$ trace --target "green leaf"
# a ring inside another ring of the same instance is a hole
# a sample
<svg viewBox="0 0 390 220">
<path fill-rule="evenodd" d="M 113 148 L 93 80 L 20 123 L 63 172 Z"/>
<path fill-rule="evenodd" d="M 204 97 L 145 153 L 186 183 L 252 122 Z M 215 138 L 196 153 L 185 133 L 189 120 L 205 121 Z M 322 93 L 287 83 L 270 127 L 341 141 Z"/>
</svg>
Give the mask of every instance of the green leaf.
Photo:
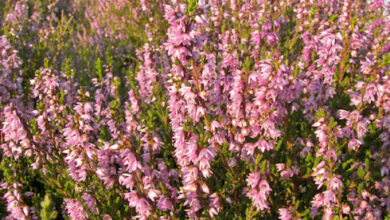
<svg viewBox="0 0 390 220">
<path fill-rule="evenodd" d="M 58 213 L 55 209 L 55 207 L 50 196 L 50 194 L 46 194 L 43 201 L 40 204 L 42 209 L 41 210 L 40 215 L 42 220 L 47 220 L 56 219 Z"/>
<path fill-rule="evenodd" d="M 197 7 L 198 7 L 197 4 L 197 0 L 188 0 L 188 6 L 187 11 L 188 15 L 192 16 L 193 14 L 194 16 L 194 12 Z"/>
<path fill-rule="evenodd" d="M 329 121 L 329 124 L 332 129 L 337 126 L 337 122 L 335 121 L 333 117 L 331 117 Z"/>
<path fill-rule="evenodd" d="M 366 158 L 365 160 L 366 170 L 370 170 L 370 163 L 369 159 Z"/>
<path fill-rule="evenodd" d="M 284 140 L 282 137 L 278 142 L 276 146 L 276 151 L 280 151 L 278 150 L 280 149 L 282 144 Z"/>
<path fill-rule="evenodd" d="M 358 177 L 362 179 L 364 178 L 365 173 L 362 166 L 361 165 L 358 169 L 357 174 Z"/>
<path fill-rule="evenodd" d="M 60 97 L 59 101 L 61 105 L 64 105 L 65 104 L 64 99 L 65 95 L 64 90 L 60 90 Z"/>
<path fill-rule="evenodd" d="M 267 166 L 267 162 L 268 161 L 264 160 L 261 162 L 261 166 L 260 167 L 262 172 L 264 173 L 266 170 Z"/>
<path fill-rule="evenodd" d="M 101 62 L 100 58 L 97 58 L 95 65 L 96 70 L 96 74 L 100 80 L 101 79 L 103 78 L 102 72 L 101 63 Z"/>
</svg>

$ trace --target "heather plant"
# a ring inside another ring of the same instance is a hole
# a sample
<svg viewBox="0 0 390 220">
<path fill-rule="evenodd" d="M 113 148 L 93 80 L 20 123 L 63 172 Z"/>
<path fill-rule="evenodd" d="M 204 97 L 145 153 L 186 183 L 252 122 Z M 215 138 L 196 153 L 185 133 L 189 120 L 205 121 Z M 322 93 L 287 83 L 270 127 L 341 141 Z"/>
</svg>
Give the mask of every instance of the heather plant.
<svg viewBox="0 0 390 220">
<path fill-rule="evenodd" d="M 390 219 L 390 75 L 390 29 L 389 4 L 382 0 L 307 1 L 301 0 L 172 0 L 168 1 L 120 0 L 16 0 L 0 1 L 0 196 L 0 217 L 7 219 L 321 219 Z"/>
</svg>

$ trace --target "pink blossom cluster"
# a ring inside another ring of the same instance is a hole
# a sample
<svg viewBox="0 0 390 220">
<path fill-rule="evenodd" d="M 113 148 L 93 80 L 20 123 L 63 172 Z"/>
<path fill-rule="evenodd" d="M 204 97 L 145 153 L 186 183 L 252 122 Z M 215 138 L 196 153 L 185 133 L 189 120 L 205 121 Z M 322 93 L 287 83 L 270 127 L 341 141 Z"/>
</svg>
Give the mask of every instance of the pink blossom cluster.
<svg viewBox="0 0 390 220">
<path fill-rule="evenodd" d="M 65 30 L 69 24 L 56 17 L 55 12 L 65 6 L 53 0 L 49 17 L 34 20 L 26 11 L 27 1 L 17 1 L 3 23 L 4 30 L 12 29 L 14 34 L 0 36 L 0 94 L 1 170 L 5 170 L 1 188 L 9 219 L 39 218 L 39 193 L 53 192 L 58 203 L 55 208 L 71 219 L 126 219 L 135 217 L 141 219 L 213 218 L 220 219 L 240 218 L 257 219 L 309 219 L 317 217 L 324 219 L 384 219 L 390 217 L 390 45 L 390 26 L 389 7 L 383 0 L 367 1 L 356 0 L 332 1 L 281 0 L 277 1 L 253 0 L 229 0 L 147 1 L 105 0 L 87 2 L 75 1 L 68 5 L 74 16 L 84 16 L 87 25 L 73 25 L 77 32 L 75 37 L 66 34 L 58 39 L 53 34 Z M 33 23 L 32 27 L 44 27 L 45 36 L 24 43 L 26 25 Z M 44 61 L 26 56 L 23 52 L 37 56 L 42 54 L 38 46 L 27 46 L 32 42 L 41 45 L 45 52 Z M 23 178 L 24 173 L 44 186 L 43 192 Z M 135 16 L 129 22 L 122 13 L 127 9 Z M 45 38 L 58 48 L 52 50 L 44 44 Z M 95 47 L 96 53 L 84 54 L 88 47 Z M 126 32 L 140 27 L 138 35 Z M 93 67 L 88 66 L 82 56 L 93 63 Z M 54 22 L 57 26 L 48 25 L 41 20 Z"/>
</svg>

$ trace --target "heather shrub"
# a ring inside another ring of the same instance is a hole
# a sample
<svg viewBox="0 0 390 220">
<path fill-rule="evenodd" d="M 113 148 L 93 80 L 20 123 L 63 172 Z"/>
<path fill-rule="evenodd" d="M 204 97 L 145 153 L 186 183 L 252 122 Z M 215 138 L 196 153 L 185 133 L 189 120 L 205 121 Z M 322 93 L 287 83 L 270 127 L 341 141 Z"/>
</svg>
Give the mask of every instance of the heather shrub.
<svg viewBox="0 0 390 220">
<path fill-rule="evenodd" d="M 389 4 L 382 0 L 307 1 L 301 0 L 169 0 L 87 0 L 5 0 L 0 3 L 0 193 L 0 217 L 6 219 L 294 219 L 390 219 L 390 75 L 390 27 Z"/>
</svg>

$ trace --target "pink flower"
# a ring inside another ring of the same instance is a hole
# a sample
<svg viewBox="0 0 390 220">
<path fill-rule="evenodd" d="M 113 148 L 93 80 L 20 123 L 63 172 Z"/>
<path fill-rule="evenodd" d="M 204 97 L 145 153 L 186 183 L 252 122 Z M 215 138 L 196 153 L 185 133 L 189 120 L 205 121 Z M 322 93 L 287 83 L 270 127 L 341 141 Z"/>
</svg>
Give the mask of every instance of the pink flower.
<svg viewBox="0 0 390 220">
<path fill-rule="evenodd" d="M 342 210 L 343 214 L 347 214 L 346 215 L 350 214 L 350 206 L 349 206 L 346 204 L 345 203 L 342 207 Z"/>
<path fill-rule="evenodd" d="M 290 168 L 286 170 L 281 172 L 281 177 L 284 178 L 290 178 L 294 176 L 294 173 L 292 169 Z"/>
<path fill-rule="evenodd" d="M 268 203 L 263 197 L 261 193 L 261 192 L 256 189 L 251 189 L 247 194 L 247 195 L 252 201 L 254 205 L 258 210 L 262 210 L 269 209 Z"/>
<path fill-rule="evenodd" d="M 342 181 L 338 178 L 341 178 L 339 177 L 335 175 L 335 176 L 332 177 L 329 182 L 330 189 L 334 191 L 336 190 L 340 190 L 340 189 L 343 185 Z"/>
<path fill-rule="evenodd" d="M 84 210 L 83 206 L 81 202 L 75 199 L 65 199 L 64 202 L 66 211 L 70 218 L 75 220 L 82 219 L 87 219 L 88 217 L 87 213 Z"/>
<path fill-rule="evenodd" d="M 198 178 L 198 168 L 194 167 L 190 168 L 184 168 L 182 171 L 183 184 L 185 185 L 189 185 L 195 182 Z"/>
<path fill-rule="evenodd" d="M 96 213 L 97 211 L 96 206 L 96 202 L 95 198 L 87 193 L 84 193 L 82 197 L 84 200 L 87 206 L 92 213 Z"/>
<path fill-rule="evenodd" d="M 212 218 L 217 215 L 220 211 L 221 206 L 220 204 L 220 200 L 217 194 L 218 193 L 214 193 L 209 196 L 209 206 L 210 206 L 209 210 L 209 214 L 211 218 Z"/>
<path fill-rule="evenodd" d="M 328 159 L 333 159 L 333 161 L 337 161 L 337 153 L 335 149 L 329 149 L 325 152 L 327 153 L 323 156 Z"/>
<path fill-rule="evenodd" d="M 278 211 L 279 215 L 279 219 L 282 220 L 291 220 L 292 218 L 292 217 L 289 211 L 287 210 L 289 209 L 284 208 L 280 208 Z"/>
<path fill-rule="evenodd" d="M 134 154 L 130 152 L 127 149 L 121 153 L 122 160 L 123 166 L 124 164 L 128 172 L 133 172 L 142 167 L 141 166 L 141 165 L 137 160 Z"/>
<path fill-rule="evenodd" d="M 199 162 L 198 159 L 198 153 L 197 155 L 198 150 L 198 146 L 197 142 L 198 136 L 193 134 L 189 141 L 186 142 L 186 152 L 184 153 L 186 157 L 188 157 L 191 162 L 195 163 Z M 203 160 L 202 162 L 202 166 L 205 170 L 207 167 L 207 160 Z M 202 158 L 205 156 L 207 156 L 207 152 L 205 151 L 204 150 Z"/>
<path fill-rule="evenodd" d="M 263 139 L 259 139 L 257 143 L 256 143 L 258 150 L 259 148 L 262 153 L 266 152 L 264 151 L 269 151 L 274 149 L 273 144 L 272 145 L 271 141 L 267 141 Z"/>
<path fill-rule="evenodd" d="M 324 197 L 323 196 L 324 200 L 324 205 L 329 206 L 331 206 L 333 202 L 334 204 L 336 201 L 336 196 L 332 190 L 328 190 L 323 193 Z"/>
<path fill-rule="evenodd" d="M 332 207 L 327 207 L 326 209 L 325 207 L 323 218 L 325 220 L 332 220 L 333 218 L 333 212 Z"/>
<path fill-rule="evenodd" d="M 251 44 L 256 46 L 260 46 L 260 42 L 261 38 L 260 40 L 260 35 L 258 30 L 257 30 L 251 33 Z"/>
<path fill-rule="evenodd" d="M 29 208 L 22 203 L 22 201 L 21 196 L 17 190 L 10 188 L 8 192 L 4 194 L 4 199 L 6 200 L 7 204 L 7 210 L 9 213 L 8 218 L 13 219 L 19 219 L 24 220 L 29 219 L 30 215 Z M 15 187 L 16 188 L 20 186 Z"/>
<path fill-rule="evenodd" d="M 150 200 L 154 202 L 156 199 L 157 198 L 160 196 L 161 192 L 158 190 L 154 189 L 150 189 L 148 192 L 147 196 Z"/>
<path fill-rule="evenodd" d="M 349 139 L 348 145 L 348 149 L 356 150 L 360 149 L 359 148 L 363 143 L 362 141 L 354 138 L 350 140 Z"/>
<path fill-rule="evenodd" d="M 340 109 L 340 110 L 337 111 L 337 115 L 339 118 L 340 119 L 347 119 L 349 116 L 349 112 L 345 110 Z"/>
<path fill-rule="evenodd" d="M 268 196 L 272 190 L 269 185 L 267 181 L 263 179 L 263 180 L 260 181 L 259 186 L 260 192 L 263 199 L 266 200 Z"/>
<path fill-rule="evenodd" d="M 31 147 L 30 142 L 27 137 L 27 133 L 24 129 L 23 125 L 15 110 L 8 106 L 3 109 L 4 113 L 4 121 L 2 124 L 1 132 L 3 135 L 5 143 L 0 146 L 4 152 L 7 157 L 13 156 L 17 160 L 22 154 L 23 149 L 26 150 Z"/>
<path fill-rule="evenodd" d="M 278 34 L 274 32 L 270 32 L 272 33 L 267 34 L 266 37 L 267 44 L 270 46 L 276 46 L 277 42 L 280 41 L 280 38 Z"/>
<path fill-rule="evenodd" d="M 143 198 L 138 196 L 136 192 L 132 191 L 132 192 L 124 194 L 125 199 L 128 200 L 129 204 L 129 206 L 135 208 L 138 215 L 139 215 L 142 217 L 147 217 L 150 215 L 150 211 L 151 207 L 147 200 Z"/>
<path fill-rule="evenodd" d="M 264 131 L 264 135 L 273 139 L 275 139 L 281 136 L 282 135 L 281 131 L 275 128 L 275 124 L 271 120 L 267 120 L 263 122 L 261 126 Z M 269 147 L 268 145 L 267 148 Z"/>
<path fill-rule="evenodd" d="M 285 164 L 283 163 L 279 163 L 275 165 L 278 172 L 280 172 L 284 170 L 285 168 Z"/>
<path fill-rule="evenodd" d="M 359 121 L 356 125 L 357 129 L 357 136 L 359 139 L 363 139 L 364 135 L 367 133 L 368 129 L 367 130 L 368 124 L 369 121 L 367 119 L 363 118 L 363 119 Z"/>
<path fill-rule="evenodd" d="M 173 210 L 173 206 L 170 200 L 167 198 L 163 196 L 161 197 L 160 198 L 157 203 L 157 208 L 163 211 L 172 210 Z"/>
<path fill-rule="evenodd" d="M 210 162 L 214 159 L 215 155 L 216 157 L 217 152 L 215 147 L 208 147 L 210 148 L 205 148 L 200 151 L 198 156 L 197 160 L 199 164 L 199 169 L 202 173 L 205 178 L 208 178 L 212 174 Z"/>
<path fill-rule="evenodd" d="M 353 110 L 355 111 L 352 111 L 349 115 L 347 122 L 347 126 L 352 126 L 352 125 L 360 120 L 362 116 L 360 114 L 357 110 Z"/>
<path fill-rule="evenodd" d="M 376 84 L 370 83 L 369 83 L 366 88 L 366 91 L 364 95 L 363 101 L 367 101 L 369 103 L 373 102 L 374 100 L 375 102 L 375 96 L 378 90 L 377 89 L 375 85 Z"/>
<path fill-rule="evenodd" d="M 314 208 L 319 208 L 323 206 L 324 206 L 325 202 L 324 201 L 324 197 L 322 193 L 318 193 L 320 194 L 316 194 L 313 199 L 312 203 Z"/>
<path fill-rule="evenodd" d="M 265 78 L 267 78 L 271 75 L 272 71 L 272 66 L 270 64 L 271 60 L 263 60 L 258 66 L 261 70 L 261 71 Z"/>
<path fill-rule="evenodd" d="M 228 163 L 229 166 L 231 167 L 235 167 L 237 163 L 237 161 L 234 157 L 230 157 L 232 158 L 229 158 Z"/>
<path fill-rule="evenodd" d="M 255 188 L 258 184 L 260 180 L 260 173 L 256 172 L 257 173 L 250 173 L 247 178 L 246 180 L 249 186 L 251 186 L 251 188 Z"/>
</svg>

